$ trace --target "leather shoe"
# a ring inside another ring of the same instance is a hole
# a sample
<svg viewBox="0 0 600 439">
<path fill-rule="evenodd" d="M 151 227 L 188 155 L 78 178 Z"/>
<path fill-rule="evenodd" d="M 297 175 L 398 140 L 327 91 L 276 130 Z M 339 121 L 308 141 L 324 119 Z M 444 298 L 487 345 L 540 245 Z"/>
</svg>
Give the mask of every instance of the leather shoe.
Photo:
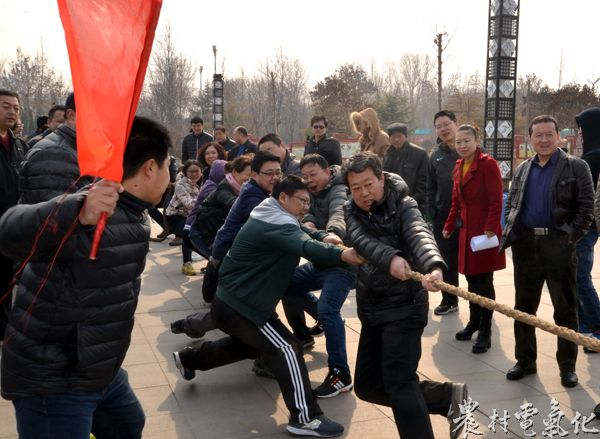
<svg viewBox="0 0 600 439">
<path fill-rule="evenodd" d="M 521 366 L 518 363 L 507 372 L 506 377 L 509 380 L 519 380 L 523 378 L 527 375 L 533 374 L 537 373 L 537 369 L 535 365 L 533 365 L 526 367 Z"/>
<path fill-rule="evenodd" d="M 565 372 L 560 374 L 561 380 L 561 384 L 565 387 L 570 388 L 575 387 L 578 383 L 578 378 L 575 372 Z"/>
</svg>

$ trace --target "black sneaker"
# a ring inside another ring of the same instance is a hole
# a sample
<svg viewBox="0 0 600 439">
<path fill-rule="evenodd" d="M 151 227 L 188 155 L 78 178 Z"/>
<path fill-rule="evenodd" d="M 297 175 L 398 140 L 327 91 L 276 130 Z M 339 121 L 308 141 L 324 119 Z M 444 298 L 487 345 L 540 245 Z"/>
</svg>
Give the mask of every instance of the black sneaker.
<svg viewBox="0 0 600 439">
<path fill-rule="evenodd" d="M 275 379 L 275 376 L 271 371 L 260 359 L 261 358 L 258 358 L 254 360 L 252 368 L 252 372 L 257 376 L 265 378 L 274 379 Z"/>
<path fill-rule="evenodd" d="M 335 368 L 329 372 L 329 373 L 322 384 L 317 387 L 314 391 L 315 395 L 319 398 L 330 398 L 336 396 L 341 393 L 349 392 L 353 386 L 352 380 L 350 376 L 342 373 L 336 368 Z"/>
<path fill-rule="evenodd" d="M 458 312 L 458 305 L 441 304 L 434 309 L 434 314 L 437 315 L 444 315 L 455 312 Z"/>
<path fill-rule="evenodd" d="M 450 427 L 450 438 L 455 439 L 459 438 L 464 427 L 464 423 L 460 424 L 459 420 L 461 415 L 460 408 L 460 404 L 464 405 L 469 397 L 468 392 L 467 385 L 463 383 L 452 383 L 452 389 L 451 402 L 447 417 Z"/>
<path fill-rule="evenodd" d="M 189 369 L 185 367 L 183 363 L 186 357 L 189 357 L 189 355 L 194 355 L 194 349 L 189 346 L 180 351 L 173 352 L 173 355 L 176 367 L 178 368 L 182 376 L 186 380 L 192 380 L 195 376 L 194 370 Z"/>
<path fill-rule="evenodd" d="M 302 436 L 325 437 L 336 437 L 342 435 L 344 431 L 344 427 L 338 423 L 331 420 L 322 414 L 314 418 L 310 421 L 306 423 L 299 423 L 291 422 L 287 425 L 286 430 L 293 435 Z"/>
<path fill-rule="evenodd" d="M 180 334 L 185 333 L 185 328 L 184 323 L 185 325 L 185 319 L 181 319 L 176 321 L 175 321 L 170 324 L 171 332 L 175 334 Z"/>
<path fill-rule="evenodd" d="M 315 325 L 308 329 L 308 333 L 313 337 L 319 337 L 324 335 L 324 330 L 322 325 L 320 321 L 317 320 L 315 324 Z"/>
</svg>

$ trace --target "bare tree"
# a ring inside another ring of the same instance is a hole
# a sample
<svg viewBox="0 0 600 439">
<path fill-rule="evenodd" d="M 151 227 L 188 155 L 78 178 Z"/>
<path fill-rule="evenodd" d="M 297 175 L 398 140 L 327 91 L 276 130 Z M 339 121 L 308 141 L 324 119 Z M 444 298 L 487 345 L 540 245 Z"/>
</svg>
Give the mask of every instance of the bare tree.
<svg viewBox="0 0 600 439">
<path fill-rule="evenodd" d="M 52 105 L 64 103 L 68 90 L 67 82 L 61 74 L 57 74 L 41 50 L 34 56 L 25 53 L 17 47 L 15 59 L 8 62 L 4 62 L 0 71 L 0 87 L 6 88 L 19 93 L 21 108 L 21 119 L 25 126 L 25 132 L 35 130 L 35 117 L 47 114 L 49 109 Z"/>
<path fill-rule="evenodd" d="M 403 94 L 407 99 L 411 116 L 409 122 L 413 126 L 418 107 L 421 102 L 424 92 L 426 86 L 432 79 L 433 72 L 434 68 L 429 55 L 415 54 L 405 54 L 400 60 L 399 69 L 399 79 L 402 81 L 400 86 Z"/>
<path fill-rule="evenodd" d="M 454 111 L 461 122 L 468 123 L 473 123 L 481 127 L 484 121 L 484 113 L 485 97 L 484 80 L 478 73 L 466 76 L 456 73 L 449 78 L 445 91 L 445 99 L 447 107 Z"/>
<path fill-rule="evenodd" d="M 195 71 L 191 61 L 180 53 L 175 46 L 172 28 L 167 26 L 155 44 L 146 78 L 145 92 L 138 112 L 160 120 L 170 131 L 176 145 L 178 146 L 187 126 L 187 119 L 193 106 L 193 98 L 198 94 L 194 88 Z"/>
</svg>

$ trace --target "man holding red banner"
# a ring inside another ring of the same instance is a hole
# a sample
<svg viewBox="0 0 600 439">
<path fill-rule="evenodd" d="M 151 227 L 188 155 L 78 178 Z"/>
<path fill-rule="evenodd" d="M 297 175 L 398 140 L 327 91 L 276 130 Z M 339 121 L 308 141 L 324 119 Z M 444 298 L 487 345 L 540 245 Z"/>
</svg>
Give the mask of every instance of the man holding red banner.
<svg viewBox="0 0 600 439">
<path fill-rule="evenodd" d="M 150 227 L 145 211 L 159 201 L 169 182 L 169 151 L 171 144 L 166 128 L 148 119 L 135 117 L 124 153 L 122 183 L 101 180 L 85 191 L 36 204 L 14 206 L 0 218 L 0 250 L 9 259 L 27 261 L 19 277 L 15 302 L 6 331 L 1 367 L 1 390 L 3 398 L 12 400 L 16 410 L 17 428 L 21 439 L 89 438 L 94 416 L 99 416 L 119 433 L 117 437 L 131 439 L 141 438 L 145 417 L 141 406 L 128 382 L 127 374 L 121 367 L 129 345 L 148 246 Z M 102 214 L 109 216 L 96 261 L 88 258 L 94 235 L 94 228 Z"/>
</svg>

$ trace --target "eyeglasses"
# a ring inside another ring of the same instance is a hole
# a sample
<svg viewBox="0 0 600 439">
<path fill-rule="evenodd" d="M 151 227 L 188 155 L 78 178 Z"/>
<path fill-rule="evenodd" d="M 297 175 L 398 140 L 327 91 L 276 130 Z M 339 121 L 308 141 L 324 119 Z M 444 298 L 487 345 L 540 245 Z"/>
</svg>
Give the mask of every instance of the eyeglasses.
<svg viewBox="0 0 600 439">
<path fill-rule="evenodd" d="M 292 198 L 296 198 L 298 200 L 305 206 L 310 206 L 310 199 L 307 199 L 303 198 L 293 195 L 292 194 Z"/>
<path fill-rule="evenodd" d="M 269 171 L 267 172 L 259 171 L 259 173 L 266 176 L 270 178 L 272 178 L 276 176 L 279 177 L 282 175 L 282 171 L 280 170 L 276 170 L 278 171 Z"/>
<path fill-rule="evenodd" d="M 323 125 L 313 125 L 312 128 L 315 129 L 324 129 L 327 128 Z"/>
</svg>

